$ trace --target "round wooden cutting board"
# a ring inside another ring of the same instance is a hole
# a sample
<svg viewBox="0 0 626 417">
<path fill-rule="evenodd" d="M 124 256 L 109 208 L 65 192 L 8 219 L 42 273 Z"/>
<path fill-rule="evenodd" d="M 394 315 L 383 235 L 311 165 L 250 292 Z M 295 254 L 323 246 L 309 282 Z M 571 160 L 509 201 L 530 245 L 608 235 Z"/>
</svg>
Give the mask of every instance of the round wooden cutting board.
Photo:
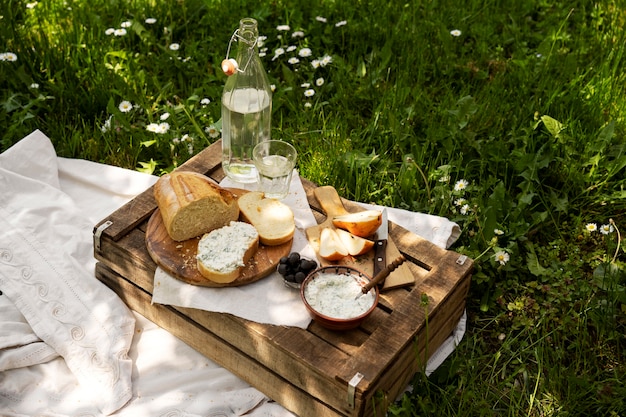
<svg viewBox="0 0 626 417">
<path fill-rule="evenodd" d="M 286 256 L 290 253 L 293 240 L 281 245 L 273 246 L 259 245 L 259 249 L 246 265 L 239 276 L 235 281 L 226 284 L 213 282 L 202 276 L 197 268 L 196 256 L 199 237 L 182 242 L 178 242 L 171 239 L 163 222 L 160 211 L 158 207 L 149 219 L 145 236 L 148 252 L 157 265 L 174 277 L 187 283 L 194 285 L 210 287 L 228 287 L 245 285 L 259 280 L 271 274 L 276 268 L 281 257 Z"/>
</svg>

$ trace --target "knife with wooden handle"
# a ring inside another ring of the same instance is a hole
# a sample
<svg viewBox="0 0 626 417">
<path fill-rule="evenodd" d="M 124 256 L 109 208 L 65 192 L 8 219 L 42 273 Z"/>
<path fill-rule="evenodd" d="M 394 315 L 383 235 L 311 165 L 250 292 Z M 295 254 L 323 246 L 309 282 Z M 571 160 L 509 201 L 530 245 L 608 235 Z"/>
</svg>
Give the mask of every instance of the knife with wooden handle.
<svg viewBox="0 0 626 417">
<path fill-rule="evenodd" d="M 374 263 L 373 276 L 375 276 L 386 267 L 386 256 L 388 233 L 388 219 L 386 207 L 382 209 L 382 222 L 377 231 L 376 235 L 376 239 L 374 247 Z M 384 279 L 378 284 L 381 289 L 384 284 Z"/>
</svg>

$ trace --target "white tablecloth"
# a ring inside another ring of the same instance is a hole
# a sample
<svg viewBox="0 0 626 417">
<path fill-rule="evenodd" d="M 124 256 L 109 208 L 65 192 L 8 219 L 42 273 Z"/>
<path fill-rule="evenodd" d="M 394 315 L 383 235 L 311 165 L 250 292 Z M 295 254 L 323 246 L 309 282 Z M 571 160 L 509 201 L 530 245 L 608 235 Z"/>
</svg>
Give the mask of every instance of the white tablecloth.
<svg viewBox="0 0 626 417">
<path fill-rule="evenodd" d="M 272 402 L 261 393 L 143 317 L 128 310 L 118 297 L 94 277 L 92 233 L 95 224 L 153 184 L 156 178 L 133 171 L 86 161 L 57 157 L 50 140 L 38 130 L 0 155 L 0 289 L 3 293 L 0 297 L 0 414 L 8 416 L 112 415 L 119 416 L 197 416 L 237 416 L 242 415 L 274 417 L 293 416 L 287 410 Z M 446 248 L 458 235 L 458 227 L 429 216 L 412 218 L 422 225 L 427 221 L 437 220 L 424 237 Z M 454 333 L 429 361 L 427 372 L 432 371 L 449 355 L 464 334 L 466 322 L 463 318 Z M 434 230 L 442 224 L 452 228 L 444 233 Z"/>
</svg>

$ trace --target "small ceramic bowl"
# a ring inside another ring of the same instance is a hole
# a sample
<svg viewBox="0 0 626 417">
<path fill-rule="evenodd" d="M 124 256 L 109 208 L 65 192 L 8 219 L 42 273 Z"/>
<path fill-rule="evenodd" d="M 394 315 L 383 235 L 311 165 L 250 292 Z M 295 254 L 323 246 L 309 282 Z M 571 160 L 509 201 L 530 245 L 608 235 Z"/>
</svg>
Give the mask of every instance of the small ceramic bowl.
<svg viewBox="0 0 626 417">
<path fill-rule="evenodd" d="M 356 299 L 357 295 L 361 294 L 361 289 L 371 278 L 355 268 L 343 266 L 327 266 L 318 269 L 309 274 L 302 284 L 300 291 L 303 302 L 313 320 L 329 330 L 349 330 L 357 327 L 376 309 L 379 298 L 379 290 L 375 287 L 367 293 Z"/>
</svg>

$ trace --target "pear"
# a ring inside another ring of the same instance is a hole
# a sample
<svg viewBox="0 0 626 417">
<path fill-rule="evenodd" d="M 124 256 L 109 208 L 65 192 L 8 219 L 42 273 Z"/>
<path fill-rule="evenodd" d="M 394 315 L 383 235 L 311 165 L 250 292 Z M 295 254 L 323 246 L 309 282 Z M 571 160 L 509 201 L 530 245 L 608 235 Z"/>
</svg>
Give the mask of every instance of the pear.
<svg viewBox="0 0 626 417">
<path fill-rule="evenodd" d="M 349 252 L 342 242 L 335 230 L 331 228 L 323 228 L 320 234 L 319 256 L 329 261 L 336 261 L 348 256 Z"/>
<path fill-rule="evenodd" d="M 360 212 L 350 213 L 334 217 L 333 220 L 333 225 L 338 228 L 346 230 L 356 236 L 361 237 L 368 237 L 375 233 L 378 228 L 382 223 L 382 212 L 377 210 L 366 210 Z"/>
<path fill-rule="evenodd" d="M 366 253 L 373 248 L 374 242 L 370 240 L 355 235 L 345 230 L 341 229 L 337 229 L 336 232 L 344 246 L 347 250 L 350 255 L 354 256 L 358 256 Z"/>
</svg>

